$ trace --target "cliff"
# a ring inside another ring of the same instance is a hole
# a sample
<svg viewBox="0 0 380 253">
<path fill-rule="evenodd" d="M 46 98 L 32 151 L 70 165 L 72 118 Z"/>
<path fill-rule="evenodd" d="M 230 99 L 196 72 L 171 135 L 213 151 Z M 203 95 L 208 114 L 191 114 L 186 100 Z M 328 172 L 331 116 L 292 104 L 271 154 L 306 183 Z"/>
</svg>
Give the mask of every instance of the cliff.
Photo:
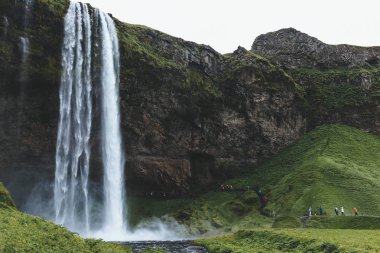
<svg viewBox="0 0 380 253">
<path fill-rule="evenodd" d="M 295 81 L 301 85 L 305 91 L 305 97 L 308 102 L 307 110 L 309 129 L 324 123 L 342 123 L 357 127 L 378 134 L 380 130 L 380 67 L 379 63 L 380 57 L 380 47 L 362 47 L 347 45 L 328 45 L 306 34 L 292 28 L 288 28 L 262 35 L 256 38 L 250 50 L 267 58 L 272 62 L 283 69 L 293 77 Z"/>
<path fill-rule="evenodd" d="M 377 117 L 372 117 L 372 113 L 377 112 L 376 88 L 378 84 L 378 63 L 372 56 L 378 51 L 367 48 L 369 62 L 361 58 L 346 66 L 333 65 L 342 60 L 333 60 L 324 67 L 315 67 L 316 58 L 303 61 L 293 67 L 293 59 L 309 50 L 308 45 L 295 54 L 291 46 L 299 44 L 289 32 L 286 49 L 290 47 L 289 60 L 281 61 L 282 41 L 276 41 L 271 34 L 258 37 L 251 51 L 239 48 L 231 54 L 221 55 L 210 47 L 182 40 L 143 26 L 126 24 L 115 20 L 119 35 L 121 58 L 120 91 L 123 135 L 127 160 L 125 170 L 129 194 L 140 195 L 150 192 L 175 196 L 186 194 L 209 184 L 217 179 L 232 177 L 255 166 L 299 138 L 306 130 L 322 122 L 333 121 L 348 123 L 377 132 Z M 53 180 L 55 164 L 55 149 L 59 108 L 59 98 L 61 47 L 63 36 L 63 19 L 68 5 L 67 1 L 35 0 L 26 22 L 23 3 L 19 1 L 0 0 L 0 93 L 0 176 L 15 197 L 16 203 L 23 203 L 37 182 Z M 91 176 L 94 182 L 99 180 L 101 162 L 97 142 L 99 142 L 99 110 L 95 104 L 92 144 Z M 335 103 L 335 97 L 344 94 L 346 85 L 353 87 L 349 94 L 355 96 L 353 102 L 344 98 L 330 109 L 328 102 Z M 24 56 L 25 52 L 21 38 L 29 38 L 27 64 Z M 330 86 L 330 70 L 338 81 L 337 86 Z M 314 91 L 325 86 L 334 90 L 322 90 L 316 98 Z M 354 52 L 358 48 L 346 46 L 344 50 Z M 95 87 L 93 96 L 98 96 L 99 90 Z M 366 72 L 371 81 L 364 82 Z M 311 39 L 311 44 L 319 42 Z M 307 76 L 301 71 L 309 71 Z"/>
</svg>

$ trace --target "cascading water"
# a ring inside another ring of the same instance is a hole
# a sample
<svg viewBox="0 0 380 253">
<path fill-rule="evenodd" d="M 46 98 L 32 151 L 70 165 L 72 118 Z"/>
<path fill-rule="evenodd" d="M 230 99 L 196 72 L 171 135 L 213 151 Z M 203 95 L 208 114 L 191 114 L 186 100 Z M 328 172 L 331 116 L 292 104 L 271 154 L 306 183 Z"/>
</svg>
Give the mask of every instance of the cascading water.
<svg viewBox="0 0 380 253">
<path fill-rule="evenodd" d="M 101 48 L 100 52 L 101 58 L 101 101 L 102 113 L 101 120 L 102 142 L 102 154 L 104 170 L 104 196 L 105 200 L 104 209 L 104 232 L 109 234 L 110 232 L 120 234 L 125 231 L 124 216 L 123 210 L 125 210 L 124 206 L 124 153 L 122 147 L 120 123 L 119 100 L 119 48 L 117 34 L 113 20 L 106 14 L 96 10 L 97 19 L 99 22 L 100 29 Z"/>
<path fill-rule="evenodd" d="M 6 37 L 8 33 L 9 22 L 7 17 L 5 16 L 3 16 L 3 28 L 4 26 L 3 33 L 3 37 Z"/>
<path fill-rule="evenodd" d="M 25 82 L 26 81 L 28 77 L 27 68 L 28 57 L 30 52 L 30 44 L 29 39 L 30 38 L 21 36 L 20 39 L 19 46 L 21 53 L 21 66 L 20 77 L 19 77 L 21 82 Z"/>
<path fill-rule="evenodd" d="M 91 20 L 87 5 L 71 2 L 68 12 L 65 18 L 65 32 L 62 53 L 62 60 L 63 74 L 61 79 L 60 98 L 60 116 L 57 140 L 55 181 L 54 198 L 55 204 L 56 222 L 65 226 L 85 236 L 95 236 L 105 238 L 110 235 L 120 235 L 125 234 L 124 209 L 124 158 L 121 139 L 119 101 L 119 48 L 116 28 L 111 18 L 106 14 L 96 9 Z M 103 188 L 104 200 L 101 210 L 93 210 L 96 212 L 101 211 L 103 216 L 99 231 L 92 233 L 92 222 L 90 215 L 88 183 L 90 150 L 89 145 L 91 129 L 92 108 L 91 93 L 91 65 L 92 45 L 91 24 L 95 24 L 98 28 L 96 33 L 93 37 L 97 39 L 94 45 L 100 45 L 95 55 L 99 54 L 99 61 L 92 65 L 99 67 L 100 76 L 101 140 L 101 147 L 104 172 L 104 183 Z"/>
<path fill-rule="evenodd" d="M 21 1 L 24 6 L 23 11 L 24 11 L 23 18 L 23 28 L 24 32 L 29 26 L 30 24 L 30 14 L 32 7 L 33 4 L 33 0 L 23 0 Z M 24 36 L 21 36 L 20 39 L 22 58 L 22 64 L 25 64 L 29 55 L 29 41 L 28 37 Z M 25 73 L 25 66 L 23 67 Z"/>
<path fill-rule="evenodd" d="M 72 2 L 70 6 L 64 22 L 65 28 L 64 41 L 62 51 L 62 61 L 63 73 L 61 78 L 60 97 L 60 116 L 58 130 L 56 154 L 56 163 L 54 197 L 56 222 L 65 226 L 74 231 L 87 235 L 90 229 L 88 194 L 88 186 L 89 164 L 90 152 L 89 143 L 91 131 L 92 107 L 91 91 L 92 87 L 91 82 L 91 26 L 90 17 L 87 5 Z"/>
</svg>

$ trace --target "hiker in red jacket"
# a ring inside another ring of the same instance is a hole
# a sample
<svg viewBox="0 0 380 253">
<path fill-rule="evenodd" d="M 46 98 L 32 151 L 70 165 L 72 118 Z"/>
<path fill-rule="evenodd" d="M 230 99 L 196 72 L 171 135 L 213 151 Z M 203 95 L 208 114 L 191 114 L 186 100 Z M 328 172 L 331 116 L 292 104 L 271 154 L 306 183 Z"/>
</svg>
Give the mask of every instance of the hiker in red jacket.
<svg viewBox="0 0 380 253">
<path fill-rule="evenodd" d="M 358 216 L 358 210 L 355 206 L 353 210 L 354 210 L 354 215 L 357 216 Z"/>
</svg>

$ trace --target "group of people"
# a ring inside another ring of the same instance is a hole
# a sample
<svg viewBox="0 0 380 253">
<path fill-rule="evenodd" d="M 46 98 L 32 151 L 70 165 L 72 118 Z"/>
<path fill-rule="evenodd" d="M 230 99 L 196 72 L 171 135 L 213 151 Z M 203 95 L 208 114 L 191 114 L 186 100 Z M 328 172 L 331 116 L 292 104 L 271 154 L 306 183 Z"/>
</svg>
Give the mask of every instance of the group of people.
<svg viewBox="0 0 380 253">
<path fill-rule="evenodd" d="M 227 185 L 221 184 L 220 186 L 219 184 L 218 190 L 221 191 L 230 191 L 234 190 L 234 187 L 231 185 Z"/>
<path fill-rule="evenodd" d="M 319 215 L 325 215 L 326 213 L 322 207 L 320 205 L 319 211 Z M 308 216 L 311 217 L 313 212 L 312 207 L 309 207 L 308 212 Z M 340 209 L 341 215 L 344 216 L 345 216 L 345 211 L 343 205 Z M 339 209 L 340 208 L 336 207 L 335 206 L 334 211 L 337 217 L 338 215 L 339 217 Z M 358 208 L 354 207 L 353 209 L 355 217 L 356 216 L 358 216 Z"/>
<path fill-rule="evenodd" d="M 358 216 L 358 208 L 354 207 L 353 209 L 355 217 L 356 216 Z M 334 210 L 336 215 L 337 217 L 339 214 L 339 208 L 337 207 L 336 206 Z M 341 210 L 341 215 L 344 216 L 345 216 L 344 208 L 342 205 Z"/>
</svg>

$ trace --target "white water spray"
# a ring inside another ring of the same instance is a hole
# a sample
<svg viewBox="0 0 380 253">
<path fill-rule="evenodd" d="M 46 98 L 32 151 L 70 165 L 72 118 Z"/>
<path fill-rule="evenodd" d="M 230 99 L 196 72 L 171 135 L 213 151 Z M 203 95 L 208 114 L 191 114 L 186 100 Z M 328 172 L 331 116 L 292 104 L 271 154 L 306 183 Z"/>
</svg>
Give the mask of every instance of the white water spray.
<svg viewBox="0 0 380 253">
<path fill-rule="evenodd" d="M 104 13 L 96 10 L 97 19 L 99 20 L 101 47 L 100 51 L 101 59 L 101 74 L 100 78 L 101 86 L 101 113 L 102 153 L 104 172 L 104 221 L 103 232 L 107 234 L 121 234 L 125 233 L 124 194 L 124 153 L 122 147 L 120 123 L 119 96 L 119 48 L 116 28 L 112 19 Z"/>
<path fill-rule="evenodd" d="M 87 5 L 71 2 L 68 12 L 65 18 L 65 32 L 62 53 L 62 62 L 63 72 L 60 91 L 60 116 L 57 141 L 55 182 L 54 198 L 55 202 L 56 222 L 84 236 L 93 236 L 90 214 L 88 185 L 90 150 L 89 143 L 90 139 L 92 114 L 91 87 L 91 44 L 91 20 Z M 104 173 L 104 201 L 101 212 L 103 214 L 100 230 L 95 232 L 99 237 L 103 237 L 107 234 L 125 234 L 124 199 L 124 158 L 121 139 L 119 101 L 119 47 L 116 29 L 112 19 L 101 11 L 95 9 L 92 23 L 98 23 L 99 30 L 95 37 L 99 39 L 99 52 L 100 85 L 101 129 L 101 147 Z"/>
<path fill-rule="evenodd" d="M 89 143 L 91 131 L 92 108 L 91 91 L 91 28 L 90 17 L 87 5 L 72 2 L 64 21 L 65 27 L 64 41 L 62 49 L 62 61 L 63 73 L 61 78 L 60 97 L 60 115 L 57 140 L 56 157 L 55 185 L 54 189 L 55 217 L 56 222 L 84 235 L 88 234 L 90 227 L 88 196 L 88 186 L 89 164 L 90 152 Z"/>
</svg>

